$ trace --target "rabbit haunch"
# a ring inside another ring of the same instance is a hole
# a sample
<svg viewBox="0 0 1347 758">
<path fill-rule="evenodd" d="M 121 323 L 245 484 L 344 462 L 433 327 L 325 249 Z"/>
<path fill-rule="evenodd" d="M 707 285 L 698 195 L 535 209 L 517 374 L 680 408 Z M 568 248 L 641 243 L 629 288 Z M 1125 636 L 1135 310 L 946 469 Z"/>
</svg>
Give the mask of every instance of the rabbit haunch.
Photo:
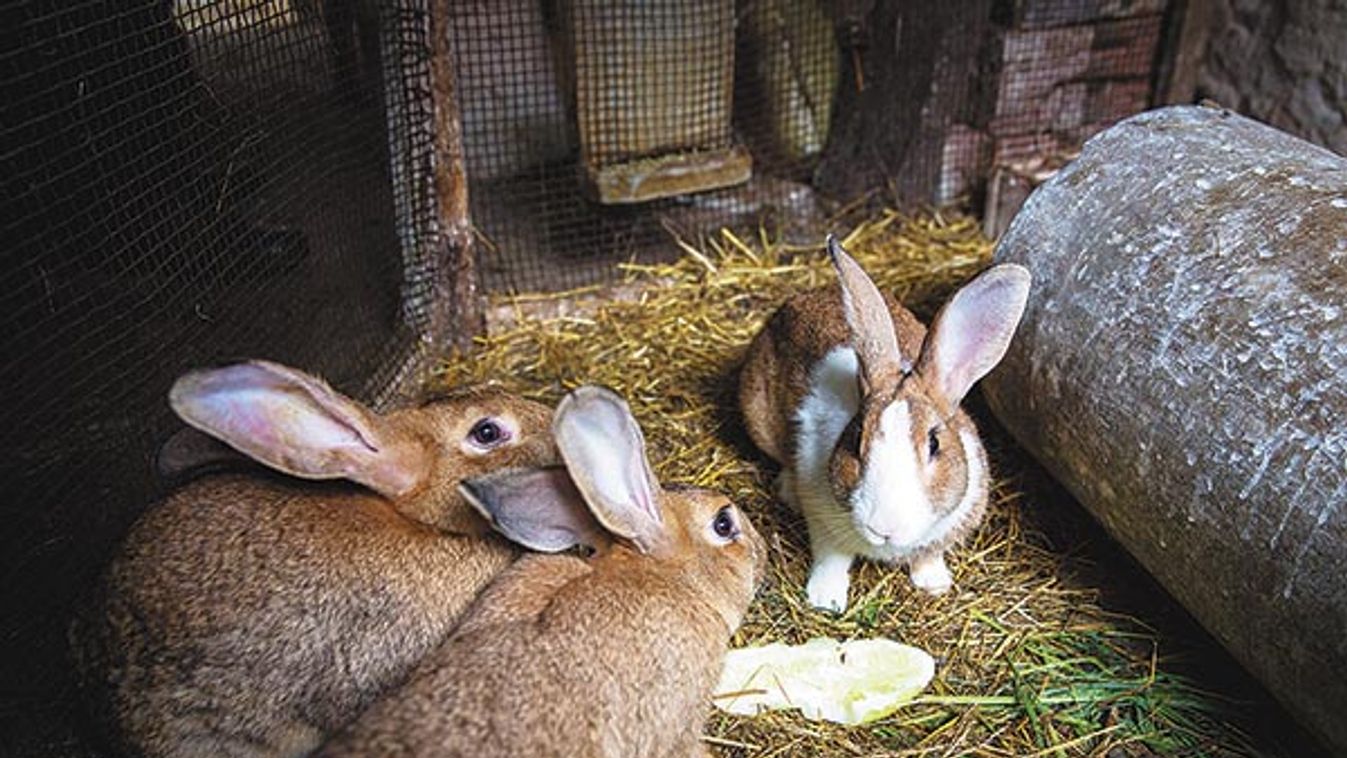
<svg viewBox="0 0 1347 758">
<path fill-rule="evenodd" d="M 970 387 L 1001 359 L 1023 310 L 1029 284 L 1027 272 L 1019 266 L 994 266 L 958 291 L 936 317 L 930 333 L 907 309 L 880 291 L 850 256 L 831 239 L 828 246 L 840 285 L 795 295 L 780 307 L 750 345 L 740 377 L 740 405 L 752 440 L 782 465 L 777 491 L 784 501 L 800 510 L 808 526 L 813 562 L 805 593 L 814 606 L 839 611 L 846 607 L 850 565 L 858 555 L 910 565 L 912 583 L 934 595 L 952 585 L 943 552 L 974 528 L 985 513 L 989 479 L 985 454 L 972 421 L 958 406 Z"/>
</svg>

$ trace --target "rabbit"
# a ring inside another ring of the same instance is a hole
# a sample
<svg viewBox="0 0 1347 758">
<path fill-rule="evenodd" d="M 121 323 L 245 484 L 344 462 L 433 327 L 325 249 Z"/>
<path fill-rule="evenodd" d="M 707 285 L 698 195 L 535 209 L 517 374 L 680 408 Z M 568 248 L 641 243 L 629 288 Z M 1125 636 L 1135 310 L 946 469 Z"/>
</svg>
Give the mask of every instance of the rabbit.
<svg viewBox="0 0 1347 758">
<path fill-rule="evenodd" d="M 706 755 L 700 733 L 731 636 L 739 626 L 765 570 L 765 544 L 743 514 L 724 496 L 700 489 L 660 487 L 646 461 L 642 433 L 623 399 L 607 389 L 592 386 L 577 388 L 557 406 L 553 432 L 570 477 L 547 472 L 507 471 L 464 482 L 465 495 L 507 535 L 528 546 L 559 548 L 587 537 L 566 526 L 554 540 L 541 513 L 566 512 L 565 501 L 583 500 L 611 538 L 595 556 L 527 554 L 495 580 L 474 603 L 450 638 L 426 659 L 407 684 L 379 701 L 317 754 L 327 756 L 671 756 Z M 533 515 L 515 518 L 521 506 Z"/>
<path fill-rule="evenodd" d="M 971 532 L 983 518 L 988 497 L 988 463 L 977 430 L 959 404 L 972 385 L 1001 361 L 1022 315 L 1031 281 L 1027 269 L 1013 264 L 994 265 L 959 290 L 935 317 L 930 333 L 911 312 L 879 290 L 856 262 L 831 235 L 826 245 L 839 278 L 840 292 L 827 287 L 793 296 L 775 312 L 749 345 L 740 374 L 739 405 L 752 442 L 782 466 L 776 485 L 778 497 L 805 517 L 813 559 L 805 593 L 811 606 L 840 613 L 846 609 L 850 567 L 857 555 L 909 567 L 912 585 L 935 596 L 953 586 L 943 553 Z"/>
<path fill-rule="evenodd" d="M 71 654 L 95 715 L 122 753 L 152 756 L 280 756 L 307 753 L 410 671 L 414 663 L 441 641 L 478 591 L 515 559 L 518 550 L 496 535 L 455 489 L 459 479 L 502 467 L 545 465 L 559 460 L 549 430 L 549 407 L 490 389 L 460 393 L 380 416 L 304 372 L 270 362 L 254 361 L 185 374 L 171 388 L 170 403 L 182 420 L 269 468 L 197 478 L 148 510 L 133 526 L 70 628 Z"/>
<path fill-rule="evenodd" d="M 174 433 L 158 450 L 155 459 L 155 472 L 159 483 L 179 484 L 202 474 L 258 466 L 255 462 L 220 440 L 192 427 L 183 427 Z"/>
</svg>

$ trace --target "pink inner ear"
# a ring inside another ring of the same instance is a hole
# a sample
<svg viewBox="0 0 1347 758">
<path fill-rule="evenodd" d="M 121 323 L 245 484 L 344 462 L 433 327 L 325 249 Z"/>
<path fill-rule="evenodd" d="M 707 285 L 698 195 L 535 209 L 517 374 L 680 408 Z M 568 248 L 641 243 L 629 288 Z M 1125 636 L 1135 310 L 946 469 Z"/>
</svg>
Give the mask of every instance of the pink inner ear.
<svg viewBox="0 0 1347 758">
<path fill-rule="evenodd" d="M 178 380 L 169 396 L 175 410 L 186 423 L 211 435 L 264 464 L 296 476 L 325 479 L 349 476 L 359 481 L 358 472 L 352 472 L 352 462 L 366 461 L 367 465 L 378 452 L 371 435 L 351 425 L 346 419 L 361 412 L 353 402 L 332 392 L 330 397 L 316 396 L 311 387 L 296 381 L 288 372 L 278 372 L 263 364 L 243 364 L 216 370 L 190 373 Z"/>
<path fill-rule="evenodd" d="M 657 542 L 664 528 L 656 491 L 658 485 L 646 460 L 643 436 L 625 401 L 613 392 L 599 387 L 587 386 L 578 388 L 564 398 L 558 406 L 553 425 L 553 434 L 570 474 L 598 521 L 612 533 L 632 540 L 645 549 Z"/>
<path fill-rule="evenodd" d="M 930 363 L 942 392 L 953 402 L 959 403 L 973 385 L 999 363 L 1007 350 L 1023 312 L 1028 293 L 1029 281 L 1027 272 L 1020 267 L 1003 265 L 989 269 L 955 295 L 938 316 L 929 336 L 923 363 Z"/>
<path fill-rule="evenodd" d="M 207 402 L 207 412 L 218 408 L 222 428 L 236 427 L 238 436 L 250 438 L 255 445 L 270 449 L 278 456 L 303 461 L 328 451 L 349 450 L 372 450 L 367 442 L 351 428 L 302 397 L 290 392 L 244 391 L 220 395 Z"/>
</svg>

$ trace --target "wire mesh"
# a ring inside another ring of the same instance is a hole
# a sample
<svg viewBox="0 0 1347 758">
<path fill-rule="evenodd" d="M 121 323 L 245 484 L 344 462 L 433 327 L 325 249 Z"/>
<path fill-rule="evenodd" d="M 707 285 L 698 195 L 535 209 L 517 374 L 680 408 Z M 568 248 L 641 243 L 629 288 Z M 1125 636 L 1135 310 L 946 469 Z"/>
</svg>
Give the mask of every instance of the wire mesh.
<svg viewBox="0 0 1347 758">
<path fill-rule="evenodd" d="M 613 260 L 651 260 L 669 255 L 667 228 L 692 236 L 722 223 L 770 217 L 796 227 L 818 219 L 814 200 L 806 185 L 809 167 L 826 139 L 827 115 L 836 76 L 836 46 L 824 4 L 813 2 L 582 2 L 564 3 L 455 3 L 452 10 L 453 48 L 459 84 L 473 219 L 485 247 L 481 260 L 483 284 L 490 291 L 566 289 L 611 276 Z M 604 204 L 596 199 L 596 177 L 606 170 L 620 176 L 647 176 L 651 164 L 688 159 L 705 175 L 736 161 L 735 150 L 753 154 L 752 178 L 719 187 L 713 176 L 706 189 L 636 204 Z M 765 30 L 752 40 L 735 31 L 750 22 Z M 770 107 L 786 114 L 779 125 L 763 116 Z"/>
<path fill-rule="evenodd" d="M 0 412 L 4 485 L 0 645 L 5 651 L 0 697 L 30 700 L 65 687 L 60 660 L 66 607 L 155 489 L 151 460 L 156 446 L 176 427 L 164 399 L 171 380 L 187 368 L 243 357 L 267 357 L 319 371 L 350 392 L 364 392 L 408 337 L 398 313 L 400 275 L 376 47 L 358 42 L 378 32 L 330 2 L 58 1 L 7 3 L 0 77 L 3 273 L 0 383 L 7 395 Z M 9 708 L 0 708 L 0 720 L 21 719 Z"/>
<path fill-rule="evenodd" d="M 459 2 L 452 7 L 453 48 L 460 85 L 473 219 L 484 245 L 481 264 L 484 288 L 491 291 L 564 289 L 611 276 L 611 261 L 668 256 L 666 228 L 693 236 L 723 224 L 757 224 L 764 218 L 790 232 L 816 229 L 829 200 L 816 196 L 811 185 L 821 157 L 829 150 L 839 86 L 865 89 L 864 73 L 846 64 L 864 54 L 865 25 L 877 16 L 872 4 L 789 0 L 729 0 L 692 3 L 570 0 L 538 3 Z M 1148 105 L 1166 0 L 1120 4 L 1091 0 L 1023 0 L 991 3 L 962 0 L 945 12 L 952 25 L 975 30 L 941 37 L 930 85 L 895 107 L 917 111 L 913 152 L 892 169 L 912 175 L 891 177 L 893 186 L 916 185 L 922 202 L 981 204 L 987 179 L 1001 166 L 1025 171 L 1024 163 L 1068 157 L 1087 136 Z M 701 158 L 739 149 L 750 155 L 751 178 L 726 185 L 688 186 L 670 198 L 628 205 L 602 203 L 609 179 L 636 185 L 671 156 L 694 156 L 691 174 L 706 168 Z"/>
</svg>

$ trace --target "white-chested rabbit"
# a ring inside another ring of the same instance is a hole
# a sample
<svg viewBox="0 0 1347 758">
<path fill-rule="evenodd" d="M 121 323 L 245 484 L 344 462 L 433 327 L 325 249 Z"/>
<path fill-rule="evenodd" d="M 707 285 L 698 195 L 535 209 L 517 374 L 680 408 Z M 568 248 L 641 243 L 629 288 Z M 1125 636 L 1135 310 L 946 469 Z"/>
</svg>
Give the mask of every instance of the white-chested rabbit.
<svg viewBox="0 0 1347 758">
<path fill-rule="evenodd" d="M 838 611 L 846 608 L 850 566 L 856 556 L 909 565 L 912 583 L 933 595 L 946 591 L 952 584 L 943 553 L 977 525 L 985 512 L 989 480 L 985 453 L 973 422 L 958 406 L 968 390 L 1001 360 L 1022 314 L 1031 280 L 1025 268 L 1009 264 L 992 267 L 960 289 L 937 315 L 929 332 L 907 309 L 881 293 L 856 262 L 830 236 L 828 246 L 841 289 L 825 288 L 797 295 L 781 306 L 749 346 L 740 379 L 740 407 L 753 442 L 782 465 L 777 494 L 805 517 L 811 544 L 812 568 L 805 592 L 813 606 Z"/>
<path fill-rule="evenodd" d="M 527 555 L 482 592 L 451 637 L 423 663 L 407 684 L 376 704 L 319 754 L 330 756 L 637 756 L 648 757 L 704 755 L 700 734 L 730 638 L 742 619 L 763 571 L 765 546 L 746 519 L 724 496 L 702 490 L 660 488 L 646 462 L 642 434 L 621 398 L 602 388 L 581 387 L 559 403 L 554 424 L 556 440 L 571 478 L 552 472 L 506 472 L 466 482 L 470 496 L 507 535 L 533 546 L 565 547 L 570 538 L 555 539 L 541 514 L 556 511 L 569 521 L 567 501 L 582 499 L 617 541 L 590 560 L 571 555 Z"/>
<path fill-rule="evenodd" d="M 270 468 L 197 479 L 149 509 L 130 530 L 71 630 L 72 652 L 96 714 L 121 752 L 140 755 L 288 756 L 308 752 L 406 674 L 422 655 L 440 642 L 481 588 L 514 560 L 518 551 L 490 531 L 457 490 L 458 480 L 504 466 L 545 465 L 557 460 L 550 432 L 550 408 L 494 390 L 462 393 L 379 416 L 310 375 L 276 364 L 257 361 L 186 374 L 172 388 L 170 403 L 182 419 Z"/>
</svg>

